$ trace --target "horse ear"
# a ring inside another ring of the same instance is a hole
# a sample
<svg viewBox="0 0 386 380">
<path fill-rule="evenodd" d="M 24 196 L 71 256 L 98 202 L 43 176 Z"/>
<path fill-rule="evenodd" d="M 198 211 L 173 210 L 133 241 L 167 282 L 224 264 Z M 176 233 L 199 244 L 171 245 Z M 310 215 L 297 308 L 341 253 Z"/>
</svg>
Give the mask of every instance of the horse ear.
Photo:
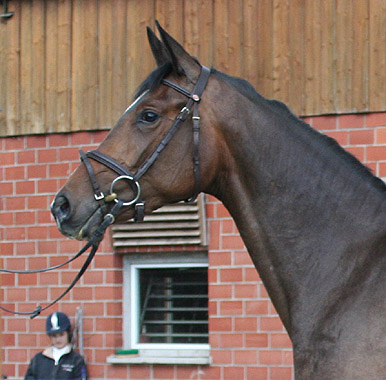
<svg viewBox="0 0 386 380">
<path fill-rule="evenodd" d="M 153 55 L 158 66 L 160 66 L 166 63 L 171 61 L 171 59 L 164 44 L 160 41 L 152 30 L 148 27 L 147 28 L 147 33 L 148 39 Z"/>
<path fill-rule="evenodd" d="M 191 81 L 195 82 L 200 74 L 200 65 L 197 60 L 187 53 L 183 47 L 161 27 L 157 20 L 156 25 L 158 29 L 163 43 L 169 53 L 173 67 L 179 75 L 186 75 Z"/>
</svg>

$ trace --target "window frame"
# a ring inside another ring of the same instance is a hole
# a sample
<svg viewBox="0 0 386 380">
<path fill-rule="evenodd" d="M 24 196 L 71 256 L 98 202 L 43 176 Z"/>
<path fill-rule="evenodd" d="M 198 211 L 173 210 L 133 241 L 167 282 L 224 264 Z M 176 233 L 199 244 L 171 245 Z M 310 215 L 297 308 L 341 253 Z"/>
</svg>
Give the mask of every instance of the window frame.
<svg viewBox="0 0 386 380">
<path fill-rule="evenodd" d="M 131 326 L 130 333 L 130 340 L 129 344 L 131 349 L 207 349 L 210 343 L 138 343 L 140 334 L 140 300 L 138 296 L 140 290 L 139 287 L 139 273 L 140 269 L 147 269 L 176 268 L 208 268 L 208 264 L 204 263 L 200 264 L 200 263 L 191 264 L 187 263 L 169 264 L 147 264 L 134 264 L 130 265 L 131 276 L 130 289 L 131 294 L 130 299 L 131 308 L 130 311 Z"/>
<path fill-rule="evenodd" d="M 207 251 L 192 252 L 190 251 L 175 252 L 135 253 L 125 255 L 123 261 L 123 350 L 138 350 L 138 355 L 128 356 L 112 355 L 107 358 L 107 362 L 113 364 L 156 364 L 207 365 L 211 364 L 210 353 L 210 344 L 190 343 L 185 344 L 177 343 L 137 343 L 136 339 L 139 332 L 139 318 L 138 314 L 140 310 L 139 297 L 136 297 L 139 290 L 139 269 L 148 268 L 209 267 Z"/>
</svg>

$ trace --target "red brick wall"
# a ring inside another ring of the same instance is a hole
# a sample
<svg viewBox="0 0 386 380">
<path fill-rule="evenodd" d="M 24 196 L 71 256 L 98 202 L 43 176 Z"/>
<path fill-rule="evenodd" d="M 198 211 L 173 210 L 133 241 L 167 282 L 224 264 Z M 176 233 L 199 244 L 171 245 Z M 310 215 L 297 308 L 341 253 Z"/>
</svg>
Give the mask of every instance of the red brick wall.
<svg viewBox="0 0 386 380">
<path fill-rule="evenodd" d="M 91 267 L 77 286 L 53 310 L 61 310 L 74 317 L 77 306 L 83 306 L 85 315 L 84 328 L 85 355 L 91 379 L 135 379 L 264 380 L 292 380 L 292 359 L 291 344 L 242 243 L 232 220 L 223 206 L 212 197 L 207 197 L 207 208 L 209 239 L 210 344 L 213 363 L 210 367 L 182 366 L 115 366 L 106 364 L 106 357 L 122 346 L 122 256 L 113 255 L 108 237 L 104 241 Z M 63 238 L 57 230 L 49 212 L 49 206 L 55 193 L 79 162 L 78 148 L 90 149 L 99 144 L 106 132 L 82 132 L 76 133 L 0 139 L 0 255 L 1 266 L 6 268 L 31 269 L 57 264 L 71 257 L 82 246 L 78 242 Z M 317 117 L 306 119 L 310 124 L 330 135 L 374 170 L 377 175 L 386 178 L 386 113 Z M 1 298 L 3 305 L 19 311 L 31 310 L 39 303 L 46 305 L 45 300 L 57 297 L 77 273 L 84 259 L 79 260 L 55 272 L 29 275 L 1 275 Z M 48 343 L 44 330 L 46 312 L 41 317 L 31 320 L 27 317 L 16 317 L 2 313 L 2 348 L 3 372 L 11 379 L 22 379 L 30 358 Z"/>
<path fill-rule="evenodd" d="M 210 339 L 212 351 L 213 366 L 212 370 L 218 373 L 213 379 L 227 379 L 238 380 L 243 379 L 286 380 L 292 379 L 292 356 L 291 343 L 277 314 L 256 271 L 239 235 L 235 225 L 224 206 L 212 197 L 208 197 L 207 206 L 207 215 L 209 223 L 209 231 L 210 247 L 209 259 Z"/>
</svg>

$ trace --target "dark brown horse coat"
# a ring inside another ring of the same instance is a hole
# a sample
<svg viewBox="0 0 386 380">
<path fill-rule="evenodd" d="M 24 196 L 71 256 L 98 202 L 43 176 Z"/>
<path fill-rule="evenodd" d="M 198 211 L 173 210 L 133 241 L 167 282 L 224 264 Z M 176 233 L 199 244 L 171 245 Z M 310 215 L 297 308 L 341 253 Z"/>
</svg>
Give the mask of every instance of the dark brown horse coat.
<svg viewBox="0 0 386 380">
<path fill-rule="evenodd" d="M 263 98 L 246 82 L 213 70 L 199 106 L 201 119 L 200 153 L 201 191 L 214 195 L 224 203 L 234 219 L 251 257 L 293 342 L 296 380 L 386 380 L 386 206 L 385 185 L 331 139 L 320 134 L 296 117 L 281 103 Z M 148 91 L 138 103 L 125 112 L 98 150 L 123 164 L 134 173 L 160 140 L 186 102 L 186 97 L 161 83 L 164 77 L 191 92 L 200 72 L 200 65 L 171 37 L 159 27 L 162 43 L 149 31 L 149 39 L 158 67 L 141 86 L 137 96 Z M 194 185 L 192 158 L 192 121 L 188 118 L 140 182 L 147 213 L 165 204 L 182 200 L 192 196 Z M 67 236 L 88 239 L 103 217 L 94 198 L 82 164 L 72 175 L 55 199 L 52 209 L 60 229 Z M 115 174 L 101 164 L 92 162 L 101 188 L 107 193 Z M 135 211 L 130 207 L 123 209 L 118 221 L 133 217 Z M 119 196 L 126 199 L 133 196 L 130 187 L 121 185 Z"/>
</svg>

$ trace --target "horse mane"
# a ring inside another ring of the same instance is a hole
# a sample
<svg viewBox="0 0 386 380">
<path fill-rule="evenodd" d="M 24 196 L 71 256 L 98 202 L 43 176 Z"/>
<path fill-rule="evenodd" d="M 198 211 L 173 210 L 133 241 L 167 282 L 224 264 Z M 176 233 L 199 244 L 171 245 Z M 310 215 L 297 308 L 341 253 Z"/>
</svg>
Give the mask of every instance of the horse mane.
<svg viewBox="0 0 386 380">
<path fill-rule="evenodd" d="M 369 168 L 361 163 L 355 156 L 345 150 L 337 143 L 335 139 L 321 133 L 313 128 L 308 124 L 298 117 L 283 103 L 277 100 L 268 99 L 258 93 L 252 85 L 247 81 L 241 78 L 233 77 L 213 69 L 212 71 L 234 87 L 238 91 L 252 102 L 256 104 L 264 104 L 274 113 L 282 117 L 288 118 L 312 137 L 318 137 L 320 141 L 322 141 L 343 159 L 352 164 L 352 166 L 363 178 L 368 180 L 381 191 L 386 191 L 386 184 L 379 178 L 373 175 L 373 174 Z"/>
</svg>

